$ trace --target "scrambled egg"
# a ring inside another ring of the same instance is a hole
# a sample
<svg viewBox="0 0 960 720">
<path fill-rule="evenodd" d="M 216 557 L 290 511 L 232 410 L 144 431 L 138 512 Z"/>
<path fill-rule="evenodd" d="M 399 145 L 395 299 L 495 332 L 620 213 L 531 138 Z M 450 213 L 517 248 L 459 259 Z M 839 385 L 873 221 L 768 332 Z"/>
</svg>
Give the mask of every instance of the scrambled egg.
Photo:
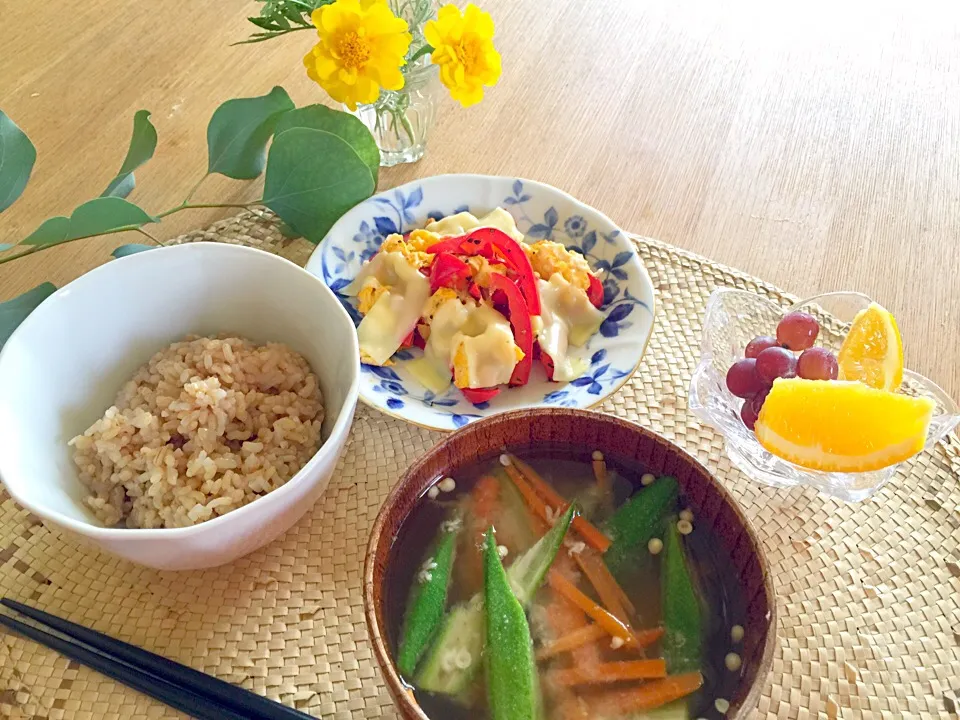
<svg viewBox="0 0 960 720">
<path fill-rule="evenodd" d="M 380 252 L 399 252 L 411 266 L 418 269 L 428 266 L 432 261 L 433 255 L 426 251 L 426 247 L 440 239 L 435 234 L 420 230 L 416 230 L 411 233 L 409 240 L 405 240 L 402 235 L 396 234 L 389 235 L 381 245 Z"/>
<path fill-rule="evenodd" d="M 506 274 L 506 265 L 497 263 L 491 263 L 483 256 L 478 255 L 468 258 L 466 261 L 471 268 L 473 275 L 473 279 L 480 287 L 487 287 L 489 273 Z"/>
<path fill-rule="evenodd" d="M 361 314 L 366 315 L 374 305 L 381 295 L 389 289 L 380 283 L 376 277 L 369 277 L 363 285 L 358 295 L 358 309 Z"/>
<path fill-rule="evenodd" d="M 578 253 L 567 250 L 562 244 L 545 239 L 528 246 L 528 254 L 534 271 L 543 279 L 547 280 L 557 273 L 570 283 L 585 291 L 590 287 L 590 268 L 585 258 Z"/>
<path fill-rule="evenodd" d="M 424 309 L 422 317 L 428 322 L 432 322 L 435 314 L 442 304 L 451 299 L 459 299 L 458 293 L 453 289 L 441 287 L 430 297 Z"/>
</svg>

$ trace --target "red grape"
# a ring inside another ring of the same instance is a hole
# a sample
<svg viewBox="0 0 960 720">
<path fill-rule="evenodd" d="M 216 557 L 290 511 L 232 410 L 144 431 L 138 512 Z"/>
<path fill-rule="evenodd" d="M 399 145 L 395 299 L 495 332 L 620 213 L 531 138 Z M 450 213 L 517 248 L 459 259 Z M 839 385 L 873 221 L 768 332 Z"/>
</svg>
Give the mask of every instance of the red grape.
<svg viewBox="0 0 960 720">
<path fill-rule="evenodd" d="M 797 375 L 803 379 L 814 380 L 835 380 L 838 376 L 838 362 L 834 354 L 825 348 L 821 347 L 813 347 L 802 352 L 797 362 Z"/>
<path fill-rule="evenodd" d="M 750 404 L 753 408 L 753 410 L 759 417 L 760 413 L 760 410 L 763 409 L 763 401 L 767 399 L 767 395 L 770 395 L 770 388 L 764 388 L 750 399 Z"/>
<path fill-rule="evenodd" d="M 757 361 L 753 359 L 740 359 L 730 367 L 726 376 L 726 383 L 729 390 L 736 396 L 742 398 L 750 398 L 765 387 L 765 383 L 761 381 L 756 372 Z"/>
<path fill-rule="evenodd" d="M 746 347 L 744 353 L 746 358 L 755 358 L 764 350 L 768 348 L 777 346 L 778 342 L 776 338 L 769 336 L 758 336 L 749 342 Z"/>
<path fill-rule="evenodd" d="M 792 377 L 796 376 L 796 357 L 788 350 L 781 347 L 772 347 L 761 352 L 756 359 L 756 373 L 762 382 L 768 385 L 772 384 L 775 379 Z"/>
<path fill-rule="evenodd" d="M 778 324 L 776 333 L 778 342 L 790 350 L 799 351 L 805 350 L 813 346 L 819 332 L 820 327 L 818 321 L 810 314 L 799 311 L 788 313 Z"/>
<path fill-rule="evenodd" d="M 754 409 L 752 400 L 746 400 L 741 407 L 740 415 L 743 422 L 750 430 L 754 430 L 755 424 L 758 418 L 758 414 Z"/>
</svg>

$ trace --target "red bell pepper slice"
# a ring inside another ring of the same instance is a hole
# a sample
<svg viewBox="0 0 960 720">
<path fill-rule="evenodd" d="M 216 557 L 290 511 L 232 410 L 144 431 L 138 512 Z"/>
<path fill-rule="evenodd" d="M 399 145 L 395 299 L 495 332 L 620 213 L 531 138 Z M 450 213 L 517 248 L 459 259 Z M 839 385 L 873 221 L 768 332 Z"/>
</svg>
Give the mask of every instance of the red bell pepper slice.
<svg viewBox="0 0 960 720">
<path fill-rule="evenodd" d="M 601 281 L 594 275 L 590 273 L 590 283 L 587 292 L 589 301 L 598 309 L 602 307 L 604 299 L 604 291 Z"/>
<path fill-rule="evenodd" d="M 479 228 L 463 236 L 443 240 L 430 246 L 427 250 L 431 253 L 451 253 L 474 256 L 481 255 L 490 260 L 496 260 L 498 255 L 516 276 L 516 282 L 526 302 L 530 314 L 538 315 L 542 312 L 534 273 L 528 257 L 519 243 L 501 230 L 494 228 Z"/>
<path fill-rule="evenodd" d="M 477 300 L 481 299 L 482 295 L 480 287 L 474 282 L 471 282 L 468 287 L 468 291 L 471 296 Z"/>
<path fill-rule="evenodd" d="M 553 381 L 554 379 L 554 372 L 555 368 L 553 359 L 549 354 L 540 349 L 539 354 L 540 360 L 546 372 L 548 380 Z"/>
<path fill-rule="evenodd" d="M 425 349 L 426 343 L 422 335 L 419 326 L 413 331 L 412 345 L 422 350 Z"/>
<path fill-rule="evenodd" d="M 468 264 L 449 252 L 437 253 L 430 267 L 430 285 L 432 294 L 442 287 L 457 289 L 464 285 L 471 274 L 471 269 Z"/>
<path fill-rule="evenodd" d="M 407 336 L 401 343 L 401 348 L 407 348 L 411 347 L 414 343 L 415 339 L 415 334 L 416 330 L 412 330 Z"/>
<path fill-rule="evenodd" d="M 488 401 L 500 393 L 500 387 L 492 387 L 490 388 L 462 388 L 461 391 L 468 401 L 476 405 Z"/>
<path fill-rule="evenodd" d="M 507 317 L 510 322 L 516 344 L 525 355 L 516 365 L 509 381 L 510 386 L 521 386 L 527 384 L 531 372 L 533 357 L 533 334 L 529 309 L 523 296 L 517 286 L 505 276 L 497 273 L 490 273 L 490 281 L 491 299 L 496 305 L 499 293 L 503 295 L 505 300 Z"/>
</svg>

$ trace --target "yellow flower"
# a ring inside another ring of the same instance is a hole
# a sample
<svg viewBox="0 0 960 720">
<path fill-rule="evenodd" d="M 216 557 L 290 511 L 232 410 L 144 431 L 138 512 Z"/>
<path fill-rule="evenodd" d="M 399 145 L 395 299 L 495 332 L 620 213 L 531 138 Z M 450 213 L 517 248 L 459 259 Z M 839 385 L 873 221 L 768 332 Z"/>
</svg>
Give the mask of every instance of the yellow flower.
<svg viewBox="0 0 960 720">
<path fill-rule="evenodd" d="M 469 3 L 462 14 L 455 5 L 450 4 L 440 8 L 436 19 L 426 23 L 424 29 L 425 40 L 434 48 L 430 59 L 440 67 L 440 80 L 448 87 L 453 98 L 466 107 L 481 102 L 484 92 L 483 87 L 495 85 L 501 75 L 501 57 L 493 46 L 494 24 L 490 15 Z"/>
<path fill-rule="evenodd" d="M 412 39 L 406 21 L 393 15 L 384 0 L 337 0 L 333 3 L 320 7 L 313 12 L 311 18 L 318 31 L 320 41 L 304 58 L 308 76 L 316 82 L 335 100 L 355 110 L 358 103 L 368 104 L 376 101 L 381 89 L 398 90 L 403 87 L 404 79 L 400 69 L 405 63 L 405 57 Z"/>
</svg>

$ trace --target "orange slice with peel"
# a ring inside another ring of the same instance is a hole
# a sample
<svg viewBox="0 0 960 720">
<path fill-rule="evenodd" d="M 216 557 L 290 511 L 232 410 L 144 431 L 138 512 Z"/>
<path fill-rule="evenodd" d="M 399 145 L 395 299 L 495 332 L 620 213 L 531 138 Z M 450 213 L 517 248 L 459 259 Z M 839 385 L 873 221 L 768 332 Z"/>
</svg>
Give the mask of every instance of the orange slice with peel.
<svg viewBox="0 0 960 720">
<path fill-rule="evenodd" d="M 838 354 L 839 379 L 860 381 L 873 388 L 891 391 L 897 390 L 902 382 L 904 365 L 901 335 L 892 314 L 876 303 L 872 303 L 856 316 Z"/>
<path fill-rule="evenodd" d="M 775 455 L 805 468 L 834 472 L 865 472 L 880 469 L 900 462 L 920 452 L 924 447 L 927 431 L 935 406 L 930 398 L 916 398 L 868 387 L 860 382 L 820 381 L 793 378 L 776 380 L 764 403 L 755 427 L 755 433 L 762 446 Z"/>
</svg>

